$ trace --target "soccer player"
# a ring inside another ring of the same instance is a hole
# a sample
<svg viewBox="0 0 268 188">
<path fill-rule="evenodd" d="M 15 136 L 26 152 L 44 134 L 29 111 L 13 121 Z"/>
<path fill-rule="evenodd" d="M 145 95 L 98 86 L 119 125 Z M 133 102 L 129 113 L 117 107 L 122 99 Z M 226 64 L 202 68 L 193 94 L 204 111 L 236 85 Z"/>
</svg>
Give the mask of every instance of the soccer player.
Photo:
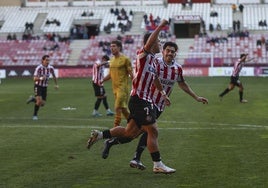
<svg viewBox="0 0 268 188">
<path fill-rule="evenodd" d="M 115 108 L 114 127 L 120 125 L 121 121 L 121 117 L 122 113 L 126 120 L 129 116 L 129 112 L 127 108 L 127 106 L 129 95 L 130 86 L 129 85 L 130 81 L 133 77 L 132 71 L 132 67 L 130 59 L 122 53 L 122 42 L 118 40 L 116 40 L 111 42 L 110 46 L 113 56 L 110 61 L 110 66 L 108 75 L 103 79 L 103 82 L 111 79 L 112 81 L 112 85 L 113 93 L 115 98 L 115 102 L 114 106 Z"/>
<path fill-rule="evenodd" d="M 158 35 L 162 28 L 168 24 L 168 20 L 163 20 L 157 27 L 152 34 L 145 34 L 144 39 L 144 45 L 142 49 L 138 51 L 132 84 L 132 88 L 129 103 L 130 116 L 126 127 L 118 126 L 108 130 L 101 131 L 93 130 L 90 137 L 88 141 L 88 149 L 96 142 L 101 139 L 105 139 L 115 137 L 121 137 L 130 139 L 130 140 L 135 138 L 141 134 L 142 132 L 146 132 L 148 134 L 147 141 L 147 146 L 151 156 L 153 163 L 153 173 L 161 173 L 168 174 L 176 172 L 176 170 L 167 166 L 162 162 L 158 145 L 158 133 L 156 121 L 156 110 L 152 102 L 151 95 L 151 90 L 153 82 L 164 98 L 166 105 L 171 105 L 168 97 L 163 89 L 157 74 L 156 73 L 156 66 L 154 62 L 154 54 L 159 53 L 159 44 Z"/>
<path fill-rule="evenodd" d="M 57 79 L 55 75 L 54 67 L 50 65 L 49 64 L 50 58 L 49 60 L 49 55 L 45 55 L 42 57 L 42 61 L 41 64 L 37 66 L 34 72 L 34 79 L 33 77 L 34 83 L 34 91 L 35 97 L 31 96 L 30 97 L 27 101 L 27 105 L 28 104 L 31 102 L 35 102 L 33 117 L 32 119 L 34 120 L 38 120 L 38 116 L 37 115 L 40 107 L 42 107 L 45 105 L 47 97 L 47 89 L 50 76 L 52 75 L 55 85 L 55 89 L 58 89 Z"/>
<path fill-rule="evenodd" d="M 176 54 L 178 50 L 177 44 L 173 42 L 166 42 L 163 46 L 162 56 L 157 58 L 156 59 L 156 72 L 157 70 L 162 86 L 168 97 L 170 95 L 176 82 L 177 82 L 179 87 L 197 101 L 206 104 L 208 103 L 208 100 L 195 94 L 195 93 L 186 82 L 184 79 L 182 67 L 175 60 Z M 142 163 L 140 159 L 142 153 L 146 147 L 147 141 L 147 133 L 143 133 L 139 141 L 134 158 L 130 162 L 130 167 L 137 168 L 143 171 L 146 167 Z M 158 118 L 165 109 L 165 103 L 164 98 L 153 84 L 151 96 L 153 100 L 156 107 L 156 118 Z M 108 157 L 109 151 L 112 145 L 120 144 L 125 142 L 119 138 L 114 138 L 113 141 L 105 141 L 105 147 L 103 156 Z"/>
<path fill-rule="evenodd" d="M 102 82 L 104 75 L 105 66 L 108 65 L 109 57 L 110 56 L 105 55 L 103 57 L 102 55 L 101 61 L 96 61 L 93 66 L 92 84 L 93 86 L 95 95 L 97 99 L 95 103 L 94 108 L 92 115 L 94 117 L 98 117 L 103 115 L 98 112 L 99 107 L 102 101 L 106 111 L 106 115 L 109 116 L 113 116 L 114 114 L 110 109 L 107 100 L 107 98 L 104 86 Z"/>
<path fill-rule="evenodd" d="M 254 58 L 247 60 L 247 58 L 248 54 L 243 54 L 245 53 L 241 54 L 239 59 L 234 63 L 233 71 L 231 76 L 229 85 L 219 96 L 222 101 L 223 96 L 227 94 L 230 91 L 236 86 L 239 88 L 239 100 L 241 103 L 245 103 L 249 102 L 245 99 L 243 99 L 243 93 L 244 89 L 242 84 L 240 80 L 239 79 L 239 75 L 241 70 L 246 62 L 250 61 Z"/>
</svg>

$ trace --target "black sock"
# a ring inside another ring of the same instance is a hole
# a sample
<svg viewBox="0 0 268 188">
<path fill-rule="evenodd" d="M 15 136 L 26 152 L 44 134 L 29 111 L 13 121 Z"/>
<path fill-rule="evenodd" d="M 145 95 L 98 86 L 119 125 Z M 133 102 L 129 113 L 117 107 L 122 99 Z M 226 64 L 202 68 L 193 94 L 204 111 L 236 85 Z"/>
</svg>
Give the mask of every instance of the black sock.
<svg viewBox="0 0 268 188">
<path fill-rule="evenodd" d="M 103 133 L 103 139 L 111 138 L 112 137 L 110 131 L 111 130 L 104 130 Z"/>
<path fill-rule="evenodd" d="M 122 144 L 128 143 L 132 141 L 134 139 L 128 138 L 121 138 L 113 137 L 115 138 L 111 138 L 109 141 L 109 144 L 113 145 Z"/>
<path fill-rule="evenodd" d="M 109 142 L 111 145 L 115 145 L 120 144 L 119 139 L 116 137 L 111 139 L 110 138 Z"/>
<path fill-rule="evenodd" d="M 118 138 L 118 142 L 121 144 L 123 144 L 131 142 L 133 139 L 132 138 L 122 137 L 120 138 Z"/>
<path fill-rule="evenodd" d="M 227 88 L 218 96 L 222 97 L 230 91 L 229 88 Z"/>
<path fill-rule="evenodd" d="M 160 153 L 158 150 L 157 152 L 151 153 L 151 157 L 154 162 L 157 162 L 161 161 Z"/>
<path fill-rule="evenodd" d="M 133 159 L 138 160 L 140 160 L 142 152 L 143 152 L 147 145 L 147 135 L 148 135 L 147 133 L 143 133 L 141 137 L 140 138 L 138 145 L 136 149 L 136 151 Z"/>
<path fill-rule="evenodd" d="M 37 116 L 37 114 L 39 110 L 39 106 L 37 105 L 35 105 L 34 108 L 34 114 L 32 115 Z"/>
<path fill-rule="evenodd" d="M 103 99 L 100 99 L 98 98 L 95 103 L 94 109 L 97 110 L 98 110 L 99 107 L 102 100 Z"/>
<path fill-rule="evenodd" d="M 243 91 L 239 91 L 239 96 L 241 102 L 243 99 Z"/>
<path fill-rule="evenodd" d="M 104 97 L 103 100 L 103 104 L 106 110 L 110 109 L 109 108 L 108 102 L 107 101 L 107 97 Z"/>
</svg>

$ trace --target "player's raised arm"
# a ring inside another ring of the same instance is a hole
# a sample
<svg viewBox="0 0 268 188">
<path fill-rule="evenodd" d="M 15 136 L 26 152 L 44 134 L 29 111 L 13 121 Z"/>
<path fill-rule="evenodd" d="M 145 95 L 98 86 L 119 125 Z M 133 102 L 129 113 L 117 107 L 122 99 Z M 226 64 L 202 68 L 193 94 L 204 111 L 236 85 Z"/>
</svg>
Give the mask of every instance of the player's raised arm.
<svg viewBox="0 0 268 188">
<path fill-rule="evenodd" d="M 168 24 L 168 21 L 164 19 L 152 33 L 149 38 L 147 42 L 144 45 L 144 50 L 148 52 L 150 51 L 152 47 L 155 43 L 156 40 L 158 40 L 158 36 L 160 32 L 163 28 L 164 27 Z"/>
</svg>

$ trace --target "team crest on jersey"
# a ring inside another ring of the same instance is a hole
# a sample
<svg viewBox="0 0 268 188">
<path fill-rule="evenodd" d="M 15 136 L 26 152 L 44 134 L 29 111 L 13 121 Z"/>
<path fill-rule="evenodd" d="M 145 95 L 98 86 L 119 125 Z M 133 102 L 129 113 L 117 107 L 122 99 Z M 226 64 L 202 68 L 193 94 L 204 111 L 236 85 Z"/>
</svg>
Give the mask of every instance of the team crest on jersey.
<svg viewBox="0 0 268 188">
<path fill-rule="evenodd" d="M 148 71 L 154 73 L 155 75 L 156 71 L 155 68 L 151 66 L 149 68 L 148 66 Z"/>
</svg>

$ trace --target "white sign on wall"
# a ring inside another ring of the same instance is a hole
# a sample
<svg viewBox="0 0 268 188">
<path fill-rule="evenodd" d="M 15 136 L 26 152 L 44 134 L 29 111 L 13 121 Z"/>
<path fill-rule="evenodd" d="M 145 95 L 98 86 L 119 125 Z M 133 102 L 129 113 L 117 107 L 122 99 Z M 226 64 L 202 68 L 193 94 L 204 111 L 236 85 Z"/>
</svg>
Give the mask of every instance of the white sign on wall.
<svg viewBox="0 0 268 188">
<path fill-rule="evenodd" d="M 6 78 L 6 70 L 2 69 L 0 69 L 0 83 L 1 85 L 1 80 L 2 78 Z"/>
<path fill-rule="evenodd" d="M 212 67 L 214 68 L 209 68 L 209 76 L 231 76 L 233 69 L 233 67 Z M 240 73 L 240 76 L 254 76 L 254 68 L 252 67 L 243 67 Z"/>
<path fill-rule="evenodd" d="M 2 78 L 6 78 L 6 70 L 2 69 L 0 69 L 0 80 Z"/>
</svg>

